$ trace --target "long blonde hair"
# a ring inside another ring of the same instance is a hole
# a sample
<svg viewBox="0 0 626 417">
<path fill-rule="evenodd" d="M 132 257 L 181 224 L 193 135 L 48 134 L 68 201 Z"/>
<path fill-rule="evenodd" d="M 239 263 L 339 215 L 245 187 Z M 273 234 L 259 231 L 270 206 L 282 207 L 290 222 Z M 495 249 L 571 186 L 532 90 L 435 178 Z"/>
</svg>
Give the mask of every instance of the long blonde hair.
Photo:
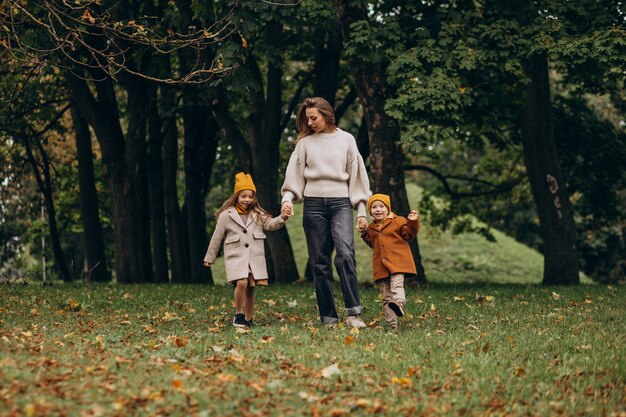
<svg viewBox="0 0 626 417">
<path fill-rule="evenodd" d="M 259 205 L 257 197 L 255 191 L 254 194 L 253 200 L 248 209 L 249 212 L 254 212 L 258 214 L 257 221 L 263 221 L 272 215 L 264 209 Z M 215 213 L 215 219 L 217 220 L 220 214 L 226 210 L 230 208 L 234 207 L 237 202 L 239 195 L 246 190 L 242 190 L 232 194 L 222 205 Z"/>
<path fill-rule="evenodd" d="M 327 100 L 321 97 L 309 97 L 301 105 L 296 117 L 296 126 L 299 132 L 300 132 L 296 139 L 296 143 L 302 138 L 315 133 L 313 129 L 309 127 L 306 112 L 307 108 L 316 108 L 324 118 L 326 122 L 326 124 L 333 128 L 336 128 L 336 122 L 333 108 Z"/>
</svg>

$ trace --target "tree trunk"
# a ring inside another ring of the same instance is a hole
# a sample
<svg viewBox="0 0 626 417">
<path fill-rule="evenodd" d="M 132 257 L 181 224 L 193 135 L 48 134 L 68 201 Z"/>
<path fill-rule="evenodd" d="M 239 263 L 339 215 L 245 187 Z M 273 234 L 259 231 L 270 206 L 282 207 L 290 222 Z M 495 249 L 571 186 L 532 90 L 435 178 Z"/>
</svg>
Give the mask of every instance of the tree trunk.
<svg viewBox="0 0 626 417">
<path fill-rule="evenodd" d="M 274 216 L 280 212 L 278 184 L 279 145 L 282 132 L 280 127 L 282 116 L 282 88 L 283 64 L 282 59 L 278 62 L 272 60 L 268 62 L 267 85 L 267 97 L 263 98 L 261 93 L 253 94 L 253 102 L 254 110 L 249 121 L 250 131 L 255 132 L 251 135 L 252 169 L 260 204 Z M 267 242 L 269 250 L 265 257 L 271 257 L 269 264 L 273 264 L 273 271 L 268 271 L 270 275 L 270 281 L 285 283 L 297 281 L 299 276 L 288 233 L 286 228 L 282 228 L 275 232 L 268 234 Z M 274 20 L 267 24 L 266 40 L 269 44 L 280 50 L 283 32 L 282 24 Z M 251 63 L 252 72 L 258 75 L 259 85 L 263 85 L 255 61 L 250 57 L 247 61 Z"/>
<path fill-rule="evenodd" d="M 332 107 L 335 107 L 340 58 L 343 47 L 341 32 L 341 28 L 337 26 L 336 30 L 332 30 L 327 33 L 323 30 L 317 30 L 317 42 L 315 52 L 315 75 L 313 81 L 314 96 L 323 97 L 328 101 Z"/>
<path fill-rule="evenodd" d="M 163 130 L 164 141 L 163 150 L 165 214 L 166 218 L 168 239 L 172 271 L 171 276 L 171 282 L 176 283 L 189 282 L 189 258 L 186 243 L 183 218 L 178 201 L 177 184 L 178 150 L 178 135 L 174 110 L 175 103 L 174 92 L 171 87 L 165 86 L 161 90 L 162 113 L 165 119 Z"/>
<path fill-rule="evenodd" d="M 42 158 L 41 163 L 36 160 L 30 140 L 27 136 L 23 136 L 22 139 L 39 188 L 43 196 L 47 215 L 49 231 L 55 259 L 58 270 L 63 281 L 71 283 L 72 279 L 63 252 L 56 220 L 56 214 L 53 197 L 48 158 L 43 147 L 39 144 L 38 148 Z"/>
<path fill-rule="evenodd" d="M 115 243 L 115 269 L 117 282 L 128 283 L 142 282 L 144 275 L 144 265 L 141 253 L 143 249 L 140 244 L 140 239 L 135 228 L 141 214 L 136 211 L 134 189 L 127 173 L 125 153 L 125 141 L 119 119 L 117 102 L 111 80 L 107 78 L 97 77 L 100 81 L 94 82 L 97 93 L 98 100 L 96 100 L 84 79 L 76 76 L 69 70 L 66 74 L 66 79 L 72 95 L 80 110 L 94 130 L 102 151 L 102 158 L 105 174 L 109 182 Z"/>
<path fill-rule="evenodd" d="M 207 223 L 205 205 L 205 201 L 219 140 L 218 127 L 211 113 L 210 108 L 200 102 L 204 91 L 194 88 L 188 89 L 185 93 L 185 100 L 183 112 L 184 136 L 185 203 L 184 207 L 189 245 L 191 283 L 213 284 L 211 269 L 203 267 L 203 260 L 208 244 L 208 238 L 206 228 Z"/>
<path fill-rule="evenodd" d="M 157 87 L 154 83 L 148 86 L 148 130 L 149 134 L 146 169 L 149 180 L 150 233 L 152 240 L 152 257 L 153 279 L 154 283 L 169 283 L 168 270 L 167 245 L 165 223 L 165 199 L 164 188 L 163 143 L 162 122 L 158 108 Z"/>
<path fill-rule="evenodd" d="M 404 161 L 403 150 L 399 144 L 400 138 L 400 128 L 398 122 L 393 118 L 386 115 L 384 107 L 389 94 L 386 79 L 386 63 L 373 63 L 365 61 L 358 56 L 349 56 L 348 61 L 357 93 L 364 112 L 364 117 L 369 137 L 369 165 L 371 184 L 371 188 L 374 193 L 384 193 L 390 196 L 393 210 L 400 215 L 406 216 L 411 209 L 406 192 L 403 169 Z M 347 1 L 336 0 L 339 8 L 339 17 L 343 25 L 344 35 L 350 34 L 349 27 L 354 22 L 367 19 L 367 10 L 349 6 Z M 418 273 L 417 280 L 421 282 L 426 281 L 417 239 L 410 243 Z"/>
<path fill-rule="evenodd" d="M 152 273 L 153 269 L 150 228 L 151 222 L 151 212 L 149 194 L 150 184 L 153 179 L 147 176 L 146 162 L 147 114 L 148 100 L 146 91 L 148 87 L 146 81 L 138 77 L 128 75 L 120 77 L 127 91 L 128 101 L 128 127 L 126 135 L 125 158 L 127 166 L 127 173 L 131 182 L 134 205 L 133 209 L 137 215 L 134 225 L 140 251 L 139 254 L 143 272 L 139 282 L 153 282 Z"/>
<path fill-rule="evenodd" d="M 74 105 L 71 110 L 75 133 L 77 151 L 80 207 L 84 241 L 88 274 L 87 279 L 91 282 L 106 282 L 111 280 L 106 261 L 105 248 L 99 214 L 99 208 L 95 183 L 91 136 L 86 120 Z"/>
<path fill-rule="evenodd" d="M 522 112 L 522 135 L 525 161 L 532 192 L 537 208 L 543 241 L 544 267 L 543 284 L 579 284 L 578 254 L 576 244 L 576 233 L 572 209 L 557 154 L 550 114 L 550 89 L 547 58 L 543 56 L 536 56 L 529 59 L 525 66 L 525 71 L 530 80 L 526 88 L 526 102 Z"/>
</svg>

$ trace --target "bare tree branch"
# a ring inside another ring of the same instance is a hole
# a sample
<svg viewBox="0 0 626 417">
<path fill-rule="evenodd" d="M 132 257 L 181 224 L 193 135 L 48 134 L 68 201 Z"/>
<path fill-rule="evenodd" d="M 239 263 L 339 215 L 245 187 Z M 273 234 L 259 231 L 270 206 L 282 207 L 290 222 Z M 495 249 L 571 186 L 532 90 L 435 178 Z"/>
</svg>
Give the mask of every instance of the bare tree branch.
<svg viewBox="0 0 626 417">
<path fill-rule="evenodd" d="M 103 8 L 100 0 L 86 1 L 72 4 L 65 0 L 43 0 L 39 1 L 3 0 L 0 11 L 0 26 L 5 29 L 4 37 L 0 38 L 0 44 L 13 59 L 31 66 L 53 66 L 64 69 L 71 69 L 75 65 L 92 69 L 97 68 L 113 78 L 120 72 L 125 72 L 160 83 L 203 83 L 216 76 L 229 74 L 237 65 L 225 66 L 219 58 L 207 64 L 204 60 L 197 60 L 196 65 L 187 72 L 174 77 L 162 78 L 133 69 L 128 64 L 129 49 L 143 48 L 158 54 L 171 54 L 183 48 L 194 50 L 197 56 L 209 46 L 222 41 L 239 30 L 230 18 L 236 6 L 237 1 L 225 12 L 225 16 L 216 19 L 215 23 L 206 28 L 189 27 L 190 33 L 175 32 L 154 17 L 144 16 L 128 20 L 118 20 L 114 18 L 116 8 L 122 7 L 117 3 L 108 9 Z M 34 32 L 46 34 L 44 39 L 33 37 Z"/>
<path fill-rule="evenodd" d="M 478 178 L 457 176 L 447 176 L 426 165 L 417 164 L 415 165 L 407 165 L 403 167 L 404 171 L 417 170 L 427 172 L 437 178 L 442 184 L 446 193 L 450 195 L 453 198 L 464 198 L 507 193 L 511 191 L 514 187 L 522 182 L 526 177 L 522 175 L 508 182 L 500 184 L 495 184 Z M 461 180 L 472 183 L 478 183 L 492 186 L 492 188 L 473 192 L 457 192 L 453 190 L 448 180 L 450 179 Z"/>
</svg>

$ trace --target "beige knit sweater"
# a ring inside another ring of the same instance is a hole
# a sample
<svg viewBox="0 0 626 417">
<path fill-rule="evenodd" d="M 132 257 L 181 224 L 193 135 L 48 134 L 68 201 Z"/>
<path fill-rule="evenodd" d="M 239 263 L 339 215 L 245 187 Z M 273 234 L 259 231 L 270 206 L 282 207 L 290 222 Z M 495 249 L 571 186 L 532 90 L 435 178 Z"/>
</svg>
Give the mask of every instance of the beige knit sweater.
<svg viewBox="0 0 626 417">
<path fill-rule="evenodd" d="M 297 144 L 291 156 L 286 170 L 284 183 L 281 189 L 282 202 L 302 200 L 306 197 L 348 197 L 353 207 L 357 208 L 357 216 L 365 216 L 367 199 L 371 196 L 369 181 L 364 162 L 358 150 L 355 138 L 349 133 L 338 128 L 334 133 L 318 133 L 304 137 Z"/>
</svg>

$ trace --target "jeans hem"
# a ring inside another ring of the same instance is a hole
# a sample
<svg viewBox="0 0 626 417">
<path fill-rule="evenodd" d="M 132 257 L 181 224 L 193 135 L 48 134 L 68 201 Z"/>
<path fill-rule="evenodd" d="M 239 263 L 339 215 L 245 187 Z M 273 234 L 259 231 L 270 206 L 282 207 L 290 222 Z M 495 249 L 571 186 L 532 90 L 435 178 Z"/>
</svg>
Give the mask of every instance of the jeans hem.
<svg viewBox="0 0 626 417">
<path fill-rule="evenodd" d="M 325 317 L 321 317 L 321 322 L 324 324 L 337 324 L 339 321 L 340 320 L 336 317 L 323 316 Z"/>
<path fill-rule="evenodd" d="M 345 311 L 346 316 L 357 316 L 362 314 L 362 307 L 360 306 L 354 306 L 356 307 L 346 308 Z"/>
</svg>

